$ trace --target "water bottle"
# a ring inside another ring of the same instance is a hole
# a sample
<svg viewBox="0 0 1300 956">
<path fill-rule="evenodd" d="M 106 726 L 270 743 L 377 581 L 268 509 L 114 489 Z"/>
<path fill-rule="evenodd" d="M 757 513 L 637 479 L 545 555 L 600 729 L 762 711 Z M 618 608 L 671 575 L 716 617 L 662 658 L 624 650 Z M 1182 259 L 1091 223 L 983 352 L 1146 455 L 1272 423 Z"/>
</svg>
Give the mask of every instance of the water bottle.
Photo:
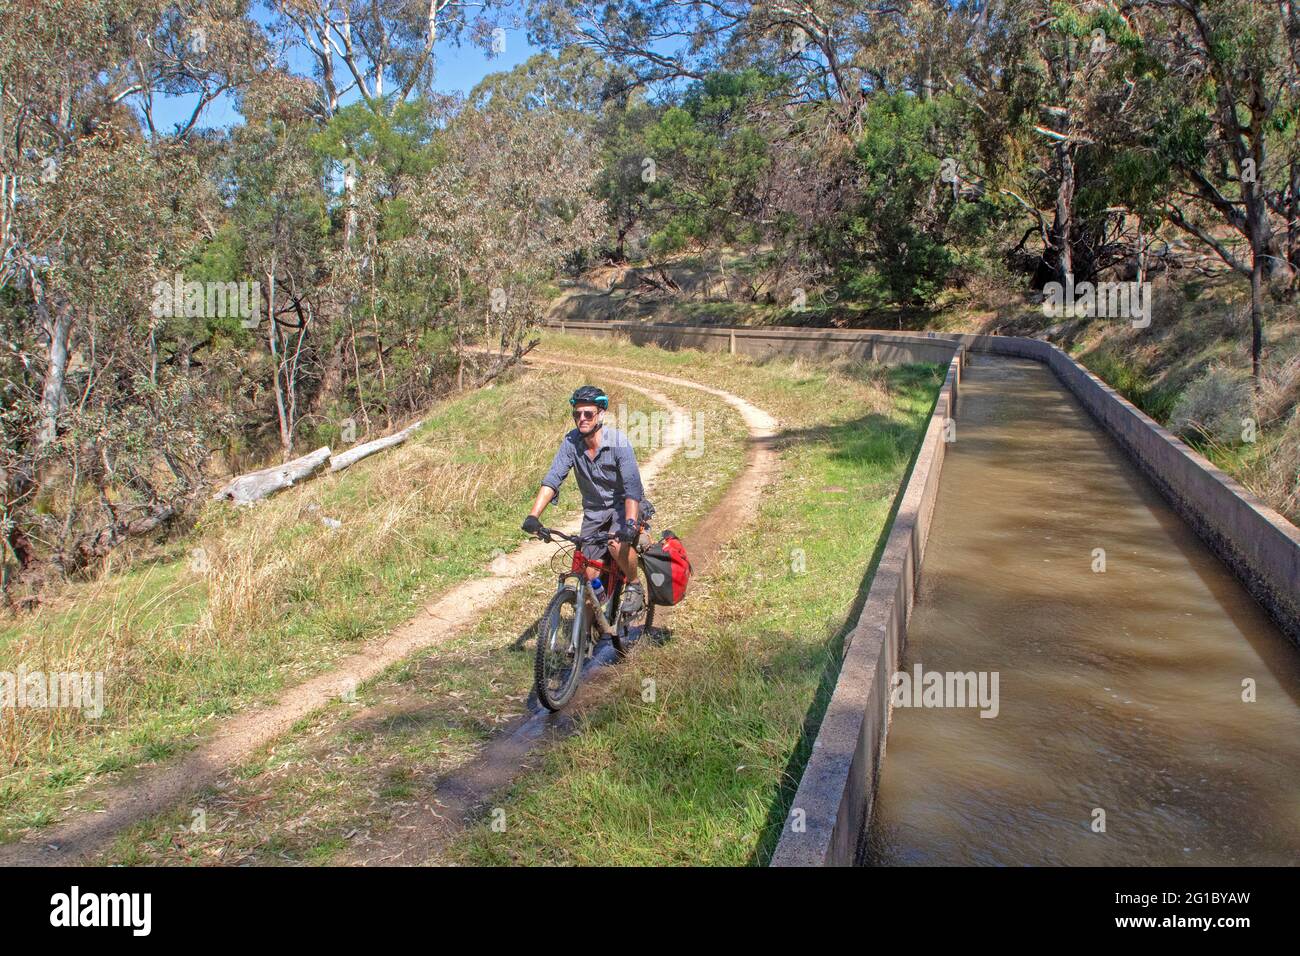
<svg viewBox="0 0 1300 956">
<path fill-rule="evenodd" d="M 606 596 L 602 580 L 598 575 L 596 578 L 592 579 L 590 583 L 595 597 L 595 601 L 598 606 L 603 605 Z"/>
</svg>

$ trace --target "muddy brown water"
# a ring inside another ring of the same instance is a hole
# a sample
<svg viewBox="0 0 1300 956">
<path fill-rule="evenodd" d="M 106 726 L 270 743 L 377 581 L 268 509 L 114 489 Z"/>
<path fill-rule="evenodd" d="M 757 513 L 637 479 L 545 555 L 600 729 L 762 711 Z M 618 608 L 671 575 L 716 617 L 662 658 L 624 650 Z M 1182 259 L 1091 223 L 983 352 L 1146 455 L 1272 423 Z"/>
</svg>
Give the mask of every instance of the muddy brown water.
<svg viewBox="0 0 1300 956">
<path fill-rule="evenodd" d="M 996 717 L 980 717 L 980 707 L 919 707 L 910 686 L 899 687 L 913 706 L 895 706 L 873 816 L 860 853 L 865 864 L 1087 865 L 1091 864 L 1300 864 L 1300 653 L 1043 364 L 978 354 L 964 376 L 954 445 L 950 444 L 901 672 L 981 672 L 998 674 Z"/>
</svg>

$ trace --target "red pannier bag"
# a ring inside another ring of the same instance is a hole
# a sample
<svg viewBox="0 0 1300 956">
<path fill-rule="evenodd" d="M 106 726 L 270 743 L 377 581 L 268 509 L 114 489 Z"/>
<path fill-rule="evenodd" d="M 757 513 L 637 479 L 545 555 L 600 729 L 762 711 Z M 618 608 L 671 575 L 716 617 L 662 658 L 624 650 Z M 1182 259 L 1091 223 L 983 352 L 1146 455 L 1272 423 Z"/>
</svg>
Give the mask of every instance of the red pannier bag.
<svg viewBox="0 0 1300 956">
<path fill-rule="evenodd" d="M 672 531 L 663 531 L 659 542 L 644 551 L 641 556 L 641 566 L 645 573 L 648 599 L 657 605 L 666 606 L 676 605 L 684 598 L 692 570 L 683 543 Z"/>
</svg>

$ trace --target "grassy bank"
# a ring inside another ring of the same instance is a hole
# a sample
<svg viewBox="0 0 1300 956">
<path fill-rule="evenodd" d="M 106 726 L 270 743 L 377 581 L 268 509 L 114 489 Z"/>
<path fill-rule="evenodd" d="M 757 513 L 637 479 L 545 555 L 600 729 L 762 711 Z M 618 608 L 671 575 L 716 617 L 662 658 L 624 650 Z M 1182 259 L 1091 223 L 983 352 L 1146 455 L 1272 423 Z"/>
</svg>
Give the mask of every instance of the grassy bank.
<svg viewBox="0 0 1300 956">
<path fill-rule="evenodd" d="M 1158 287 L 1151 327 L 1137 330 L 1123 323 L 1094 321 L 1073 329 L 1062 343 L 1078 360 L 1157 421 L 1181 432 L 1182 438 L 1291 521 L 1300 524 L 1300 307 L 1273 303 L 1269 309 L 1261 377 L 1257 388 L 1249 384 L 1248 298 L 1240 283 L 1219 280 Z M 1237 382 L 1236 388 L 1226 392 L 1206 387 L 1213 382 Z"/>
<path fill-rule="evenodd" d="M 336 701 L 186 804 L 124 832 L 101 860 L 110 863 L 327 863 L 374 835 L 390 834 L 406 812 L 429 802 L 428 790 L 437 778 L 466 764 L 508 723 L 522 712 L 532 684 L 532 644 L 522 648 L 519 641 L 550 597 L 555 580 L 548 564 L 530 573 L 459 639 L 418 654 L 358 688 L 355 702 Z M 689 389 L 647 380 L 646 385 L 699 416 L 705 440 L 698 454 L 689 447 L 678 452 L 650 489 L 663 520 L 685 533 L 710 509 L 744 462 L 747 432 L 737 414 L 723 400 Z M 595 372 L 582 378 L 602 383 L 610 392 L 614 411 L 626 401 L 634 412 L 645 405 Z M 548 511 L 547 521 L 578 513 L 576 495 L 562 496 L 563 509 Z M 554 435 L 538 433 L 528 440 L 546 449 L 546 464 L 554 449 Z M 537 384 L 555 373 L 545 366 L 527 374 L 522 384 Z M 190 825 L 196 808 L 205 811 L 207 830 L 195 833 Z M 523 539 L 516 527 L 526 507 L 514 515 L 515 539 Z M 545 468 L 544 463 L 532 477 L 533 491 Z M 654 449 L 638 448 L 643 464 Z"/>
<path fill-rule="evenodd" d="M 242 511 L 214 503 L 202 516 L 195 533 L 158 559 L 67 589 L 53 604 L 0 628 L 0 671 L 87 671 L 105 674 L 104 715 L 94 720 L 71 710 L 6 709 L 0 713 L 0 838 L 51 822 L 83 787 L 119 770 L 163 760 L 194 745 L 216 719 L 269 699 L 285 687 L 323 670 L 457 582 L 482 573 L 493 554 L 519 544 L 518 525 L 567 423 L 565 398 L 582 378 L 577 372 L 557 370 L 459 397 L 434 409 L 411 442 L 334 476 L 325 476 Z M 649 409 L 640 393 L 614 394 L 632 409 Z"/>
<path fill-rule="evenodd" d="M 196 798 L 191 806 L 178 807 L 123 834 L 102 862 L 233 863 L 333 862 L 367 847 L 369 841 L 400 840 L 405 827 L 425 821 L 436 779 L 466 765 L 505 724 L 521 713 L 531 684 L 531 644 L 522 653 L 515 648 L 555 585 L 549 569 L 539 569 L 500 601 L 464 638 L 421 654 L 359 688 L 355 703 L 336 702 Z M 681 376 L 730 389 L 783 417 L 791 451 L 817 426 L 865 419 L 890 432 L 899 426 L 890 420 L 894 398 L 880 372 L 864 377 L 790 361 L 756 363 L 700 353 L 678 353 L 601 343 L 603 361 Z M 646 383 L 703 418 L 705 439 L 699 456 L 678 455 L 656 484 L 653 495 L 664 522 L 688 537 L 742 465 L 747 435 L 734 410 L 714 396 L 658 382 Z M 590 340 L 548 335 L 545 350 L 579 359 L 590 355 Z M 208 829 L 196 833 L 191 827 L 194 809 L 204 809 Z M 896 485 L 871 489 L 887 503 Z M 676 639 L 663 652 L 687 648 Z M 849 501 L 848 484 L 843 492 L 827 492 Z M 701 577 L 692 586 L 703 590 L 710 585 Z M 639 669 L 640 651 L 626 667 Z M 839 438 L 826 434 L 816 440 L 835 443 Z M 822 560 L 809 550 L 809 567 Z M 843 605 L 831 611 L 843 617 Z"/>
</svg>

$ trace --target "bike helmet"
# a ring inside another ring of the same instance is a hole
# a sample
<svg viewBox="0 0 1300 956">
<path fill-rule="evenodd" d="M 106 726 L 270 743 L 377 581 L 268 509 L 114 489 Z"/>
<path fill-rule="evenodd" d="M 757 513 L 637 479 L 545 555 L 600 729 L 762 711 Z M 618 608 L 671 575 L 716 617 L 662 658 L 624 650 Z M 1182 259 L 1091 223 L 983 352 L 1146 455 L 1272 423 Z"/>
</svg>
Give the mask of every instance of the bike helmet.
<svg viewBox="0 0 1300 956">
<path fill-rule="evenodd" d="M 575 408 L 578 403 L 589 403 L 597 405 L 602 410 L 608 410 L 608 398 L 605 392 L 600 387 L 589 385 L 584 385 L 575 390 L 570 399 L 570 405 Z"/>
</svg>

